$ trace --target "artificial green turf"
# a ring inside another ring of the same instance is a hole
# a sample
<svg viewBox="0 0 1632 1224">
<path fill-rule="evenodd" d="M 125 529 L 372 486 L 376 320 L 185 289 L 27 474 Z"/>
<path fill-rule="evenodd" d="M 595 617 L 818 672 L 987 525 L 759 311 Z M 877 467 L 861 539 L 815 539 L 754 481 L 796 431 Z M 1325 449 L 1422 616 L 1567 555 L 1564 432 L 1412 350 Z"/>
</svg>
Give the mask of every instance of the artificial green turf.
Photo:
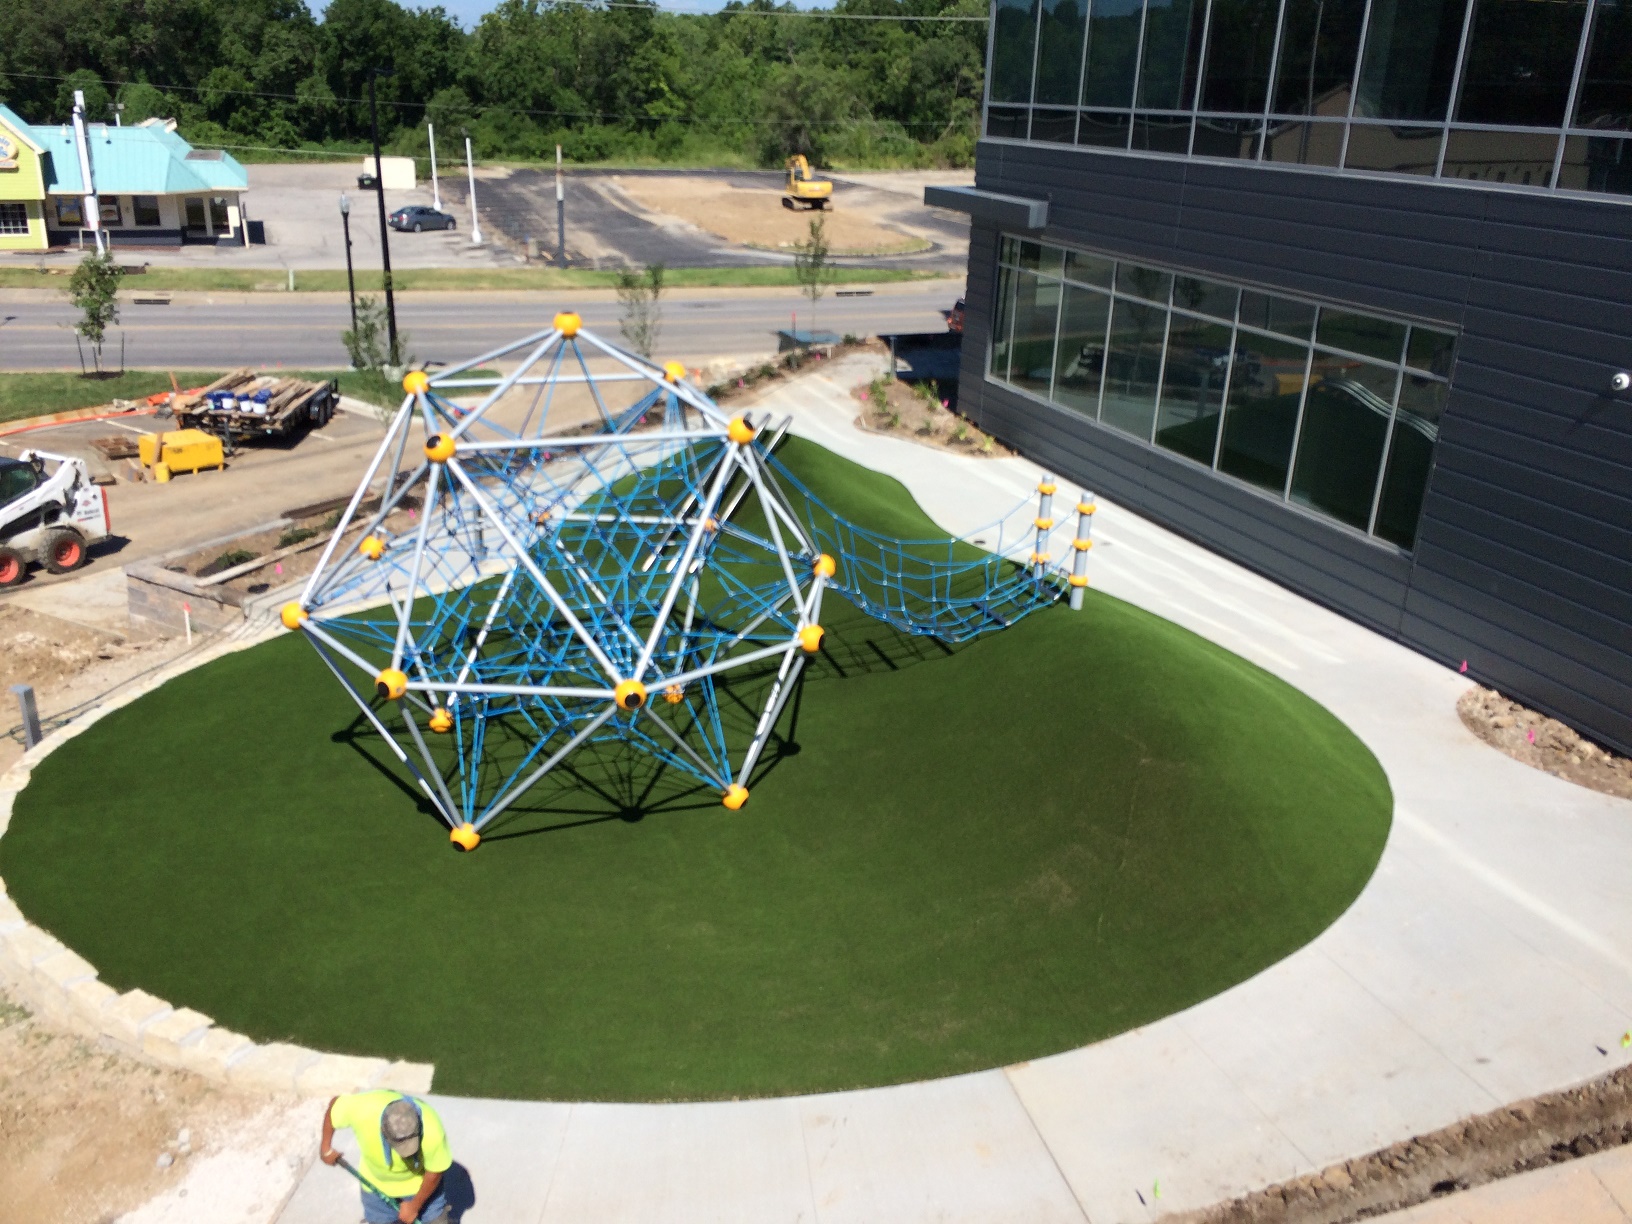
<svg viewBox="0 0 1632 1224">
<path fill-rule="evenodd" d="M 96 724 L 37 767 L 0 848 L 0 871 L 23 911 L 93 961 L 114 986 L 140 986 L 259 1038 L 436 1062 L 438 1090 L 499 1096 L 637 1100 L 717 1098 L 839 1089 L 969 1071 L 1056 1052 L 1142 1024 L 1228 988 L 1309 941 L 1347 906 L 1370 876 L 1390 825 L 1391 793 L 1377 761 L 1333 715 L 1269 674 L 1161 619 L 1093 593 L 1081 614 L 1055 607 L 957 651 L 903 637 L 830 600 L 829 641 L 740 813 L 726 812 L 711 793 L 595 759 L 526 803 L 471 855 L 456 854 L 306 644 L 291 635 L 187 674 Z M 896 484 L 805 445 L 784 454 L 827 497 L 872 524 L 916 536 L 928 523 Z"/>
</svg>

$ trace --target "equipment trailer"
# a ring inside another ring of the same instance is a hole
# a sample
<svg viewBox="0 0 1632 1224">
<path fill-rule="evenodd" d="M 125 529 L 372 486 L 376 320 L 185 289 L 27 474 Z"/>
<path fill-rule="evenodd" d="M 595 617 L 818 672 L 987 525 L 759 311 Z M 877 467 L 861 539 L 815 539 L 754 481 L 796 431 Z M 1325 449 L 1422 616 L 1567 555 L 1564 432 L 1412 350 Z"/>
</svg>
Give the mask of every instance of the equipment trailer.
<svg viewBox="0 0 1632 1224">
<path fill-rule="evenodd" d="M 221 438 L 230 452 L 235 442 L 284 438 L 302 428 L 326 426 L 338 406 L 338 383 L 332 380 L 321 382 L 256 374 L 247 368 L 228 373 L 197 393 L 172 398 L 172 408 L 179 428 L 196 428 Z"/>
</svg>

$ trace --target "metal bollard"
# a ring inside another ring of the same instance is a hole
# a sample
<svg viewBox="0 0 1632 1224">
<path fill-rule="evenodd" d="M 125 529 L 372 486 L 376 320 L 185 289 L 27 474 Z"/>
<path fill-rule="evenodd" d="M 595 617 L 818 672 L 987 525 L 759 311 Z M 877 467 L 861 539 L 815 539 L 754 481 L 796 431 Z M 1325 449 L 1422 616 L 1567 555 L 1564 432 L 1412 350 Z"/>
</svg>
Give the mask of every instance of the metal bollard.
<svg viewBox="0 0 1632 1224">
<path fill-rule="evenodd" d="M 1090 583 L 1087 574 L 1088 553 L 1092 546 L 1091 533 L 1092 517 L 1096 510 L 1093 494 L 1083 490 L 1076 508 L 1079 515 L 1077 533 L 1072 545 L 1075 552 L 1073 572 L 1069 579 L 1070 589 L 1069 603 L 1072 610 L 1081 610 L 1084 600 L 1084 591 Z"/>
<path fill-rule="evenodd" d="M 29 749 L 41 742 L 42 733 L 33 686 L 22 684 L 10 685 L 10 691 L 16 695 L 22 718 L 25 747 Z"/>
<path fill-rule="evenodd" d="M 1038 515 L 1034 521 L 1037 532 L 1034 550 L 1031 558 L 1034 577 L 1040 580 L 1045 576 L 1048 563 L 1050 559 L 1047 549 L 1049 533 L 1054 525 L 1052 515 L 1052 498 L 1057 488 L 1052 475 L 1045 473 L 1037 488 L 1040 496 Z"/>
</svg>

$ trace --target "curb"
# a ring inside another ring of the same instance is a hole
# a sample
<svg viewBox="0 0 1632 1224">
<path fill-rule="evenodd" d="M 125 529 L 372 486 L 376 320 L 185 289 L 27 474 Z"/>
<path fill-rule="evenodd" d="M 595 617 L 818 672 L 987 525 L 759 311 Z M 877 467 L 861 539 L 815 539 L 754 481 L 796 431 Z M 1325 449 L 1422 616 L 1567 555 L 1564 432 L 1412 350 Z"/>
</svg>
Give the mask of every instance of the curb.
<svg viewBox="0 0 1632 1224">
<path fill-rule="evenodd" d="M 248 1037 L 216 1025 L 210 1017 L 136 989 L 120 993 L 100 980 L 96 968 L 45 930 L 29 923 L 0 882 L 0 978 L 20 1000 L 42 1017 L 148 1063 L 197 1073 L 216 1082 L 242 1089 L 324 1096 L 387 1086 L 419 1095 L 430 1092 L 435 1065 L 322 1052 L 282 1042 L 257 1044 Z M 105 701 L 46 737 L 0 777 L 0 837 L 8 828 L 17 795 L 26 787 L 34 767 L 46 756 L 109 713 L 124 706 L 177 675 L 228 654 L 245 650 L 284 631 L 247 625 L 246 632 Z"/>
</svg>

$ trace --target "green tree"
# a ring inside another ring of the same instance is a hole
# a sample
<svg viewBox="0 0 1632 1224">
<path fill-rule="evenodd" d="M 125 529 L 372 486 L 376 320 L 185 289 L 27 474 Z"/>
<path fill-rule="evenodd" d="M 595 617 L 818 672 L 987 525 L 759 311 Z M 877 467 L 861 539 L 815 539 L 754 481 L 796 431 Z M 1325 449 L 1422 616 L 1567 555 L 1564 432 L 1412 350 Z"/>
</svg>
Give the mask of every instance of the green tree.
<svg viewBox="0 0 1632 1224">
<path fill-rule="evenodd" d="M 357 299 L 355 327 L 344 331 L 341 338 L 354 369 L 379 373 L 389 364 L 387 312 L 383 301 L 367 294 Z M 399 333 L 399 349 L 407 338 Z"/>
<path fill-rule="evenodd" d="M 812 303 L 810 331 L 815 332 L 816 304 L 833 280 L 833 270 L 829 262 L 830 246 L 825 233 L 825 218 L 818 215 L 810 220 L 807 239 L 795 245 L 795 272 L 802 292 Z"/>
<path fill-rule="evenodd" d="M 620 331 L 631 348 L 649 360 L 653 356 L 661 330 L 661 311 L 659 300 L 663 288 L 664 266 L 660 263 L 646 266 L 642 271 L 624 269 L 617 273 L 616 292 L 621 308 Z"/>
<path fill-rule="evenodd" d="M 108 327 L 117 321 L 119 316 L 117 294 L 122 273 L 111 251 L 102 254 L 92 253 L 85 256 L 70 277 L 67 293 L 72 303 L 82 313 L 73 330 L 91 344 L 96 372 L 101 373 L 101 354 Z"/>
</svg>

